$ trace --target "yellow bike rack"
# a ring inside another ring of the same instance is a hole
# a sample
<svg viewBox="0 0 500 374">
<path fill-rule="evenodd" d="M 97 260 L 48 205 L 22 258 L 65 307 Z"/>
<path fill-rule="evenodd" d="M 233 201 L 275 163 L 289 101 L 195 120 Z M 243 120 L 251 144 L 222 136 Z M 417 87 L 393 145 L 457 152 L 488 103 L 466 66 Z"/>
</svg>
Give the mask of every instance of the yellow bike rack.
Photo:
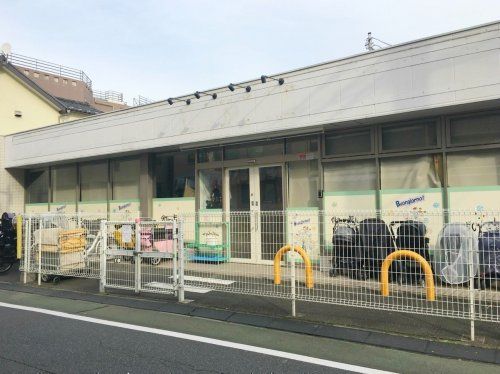
<svg viewBox="0 0 500 374">
<path fill-rule="evenodd" d="M 381 292 L 382 296 L 389 296 L 389 269 L 393 261 L 397 259 L 405 258 L 409 258 L 418 261 L 425 274 L 426 291 L 427 301 L 435 301 L 435 289 L 432 269 L 428 262 L 422 256 L 415 252 L 410 250 L 397 250 L 386 257 L 382 264 L 381 273 Z"/>
<path fill-rule="evenodd" d="M 299 246 L 295 246 L 293 249 L 296 252 L 301 256 L 303 260 L 305 265 L 306 281 L 306 288 L 313 288 L 314 285 L 312 268 L 310 259 L 308 255 L 304 249 Z M 281 284 L 281 268 L 280 264 L 283 254 L 291 250 L 292 250 L 291 245 L 284 245 L 276 254 L 274 260 L 274 284 L 278 285 Z"/>
</svg>

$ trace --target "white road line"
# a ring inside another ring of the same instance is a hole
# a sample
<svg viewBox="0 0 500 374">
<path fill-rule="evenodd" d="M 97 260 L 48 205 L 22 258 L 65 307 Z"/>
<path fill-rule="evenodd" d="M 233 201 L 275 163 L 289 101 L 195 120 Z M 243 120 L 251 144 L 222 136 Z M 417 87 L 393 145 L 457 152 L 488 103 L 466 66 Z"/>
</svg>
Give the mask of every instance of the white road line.
<svg viewBox="0 0 500 374">
<path fill-rule="evenodd" d="M 146 283 L 143 287 L 147 288 L 145 287 L 156 289 L 162 289 L 173 290 L 174 288 L 175 287 L 171 284 L 164 283 L 160 282 L 148 282 L 150 283 Z M 204 294 L 212 291 L 213 290 L 209 288 L 197 287 L 185 285 L 183 289 L 187 292 Z"/>
<path fill-rule="evenodd" d="M 270 349 L 205 337 L 148 327 L 100 319 L 45 309 L 12 304 L 0 302 L 0 307 L 22 310 L 69 319 L 98 324 L 153 334 L 160 335 L 203 343 L 241 350 L 256 353 L 293 360 L 306 363 L 328 367 L 359 373 L 373 374 L 392 373 L 390 372 L 348 364 L 296 354 Z"/>
</svg>

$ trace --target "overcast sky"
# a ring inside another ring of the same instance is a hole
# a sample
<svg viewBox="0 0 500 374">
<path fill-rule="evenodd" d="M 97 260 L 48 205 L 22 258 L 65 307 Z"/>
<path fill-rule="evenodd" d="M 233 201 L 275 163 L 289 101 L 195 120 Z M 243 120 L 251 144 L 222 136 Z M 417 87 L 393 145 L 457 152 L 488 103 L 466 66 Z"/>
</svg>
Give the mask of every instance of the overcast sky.
<svg viewBox="0 0 500 374">
<path fill-rule="evenodd" d="M 423 0 L 407 1 L 315 0 L 251 1 L 223 0 L 157 1 L 153 0 L 125 1 L 63 0 L 0 0 L 0 43 L 10 42 L 13 52 L 81 69 L 89 75 L 95 88 L 122 91 L 129 102 L 139 94 L 157 100 L 215 87 L 339 58 L 363 52 L 367 32 L 371 31 L 374 36 L 391 44 L 395 44 L 493 21 L 500 19 L 500 0 Z"/>
</svg>

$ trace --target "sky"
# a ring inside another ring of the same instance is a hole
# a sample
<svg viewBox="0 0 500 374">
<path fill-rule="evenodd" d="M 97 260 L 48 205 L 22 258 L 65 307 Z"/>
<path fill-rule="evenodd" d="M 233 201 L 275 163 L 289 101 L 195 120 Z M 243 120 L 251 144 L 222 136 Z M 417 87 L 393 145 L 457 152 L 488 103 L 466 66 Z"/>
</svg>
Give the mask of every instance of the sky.
<svg viewBox="0 0 500 374">
<path fill-rule="evenodd" d="M 130 105 L 139 94 L 156 101 L 256 78 L 264 74 L 269 75 L 364 52 L 367 32 L 371 31 L 373 36 L 390 44 L 396 44 L 493 21 L 500 19 L 500 0 L 431 0 L 407 1 L 378 0 L 367 1 L 355 0 L 252 0 L 188 0 L 184 1 L 158 0 L 123 1 L 103 0 L 0 0 L 0 45 L 6 42 L 12 45 L 12 52 L 83 70 L 92 79 L 95 89 L 122 91 Z"/>
</svg>

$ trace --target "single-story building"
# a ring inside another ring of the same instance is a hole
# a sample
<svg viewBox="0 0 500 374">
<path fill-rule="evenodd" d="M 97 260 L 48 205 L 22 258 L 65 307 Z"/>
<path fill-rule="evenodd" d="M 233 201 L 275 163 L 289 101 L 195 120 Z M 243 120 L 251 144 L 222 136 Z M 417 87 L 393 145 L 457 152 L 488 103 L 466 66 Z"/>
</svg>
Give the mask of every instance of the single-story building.
<svg viewBox="0 0 500 374">
<path fill-rule="evenodd" d="M 24 202 L 26 212 L 74 212 L 106 214 L 128 211 L 156 219 L 182 212 L 206 212 L 310 210 L 335 210 L 418 209 L 427 211 L 500 209 L 500 21 L 397 45 L 291 71 L 207 90 L 200 95 L 186 95 L 177 98 L 5 136 L 5 168 L 25 170 L 25 196 L 12 195 L 11 201 Z M 269 259 L 249 243 L 248 248 L 240 248 L 231 257 L 246 259 Z M 249 231 L 258 238 L 266 230 L 264 221 Z"/>
</svg>

